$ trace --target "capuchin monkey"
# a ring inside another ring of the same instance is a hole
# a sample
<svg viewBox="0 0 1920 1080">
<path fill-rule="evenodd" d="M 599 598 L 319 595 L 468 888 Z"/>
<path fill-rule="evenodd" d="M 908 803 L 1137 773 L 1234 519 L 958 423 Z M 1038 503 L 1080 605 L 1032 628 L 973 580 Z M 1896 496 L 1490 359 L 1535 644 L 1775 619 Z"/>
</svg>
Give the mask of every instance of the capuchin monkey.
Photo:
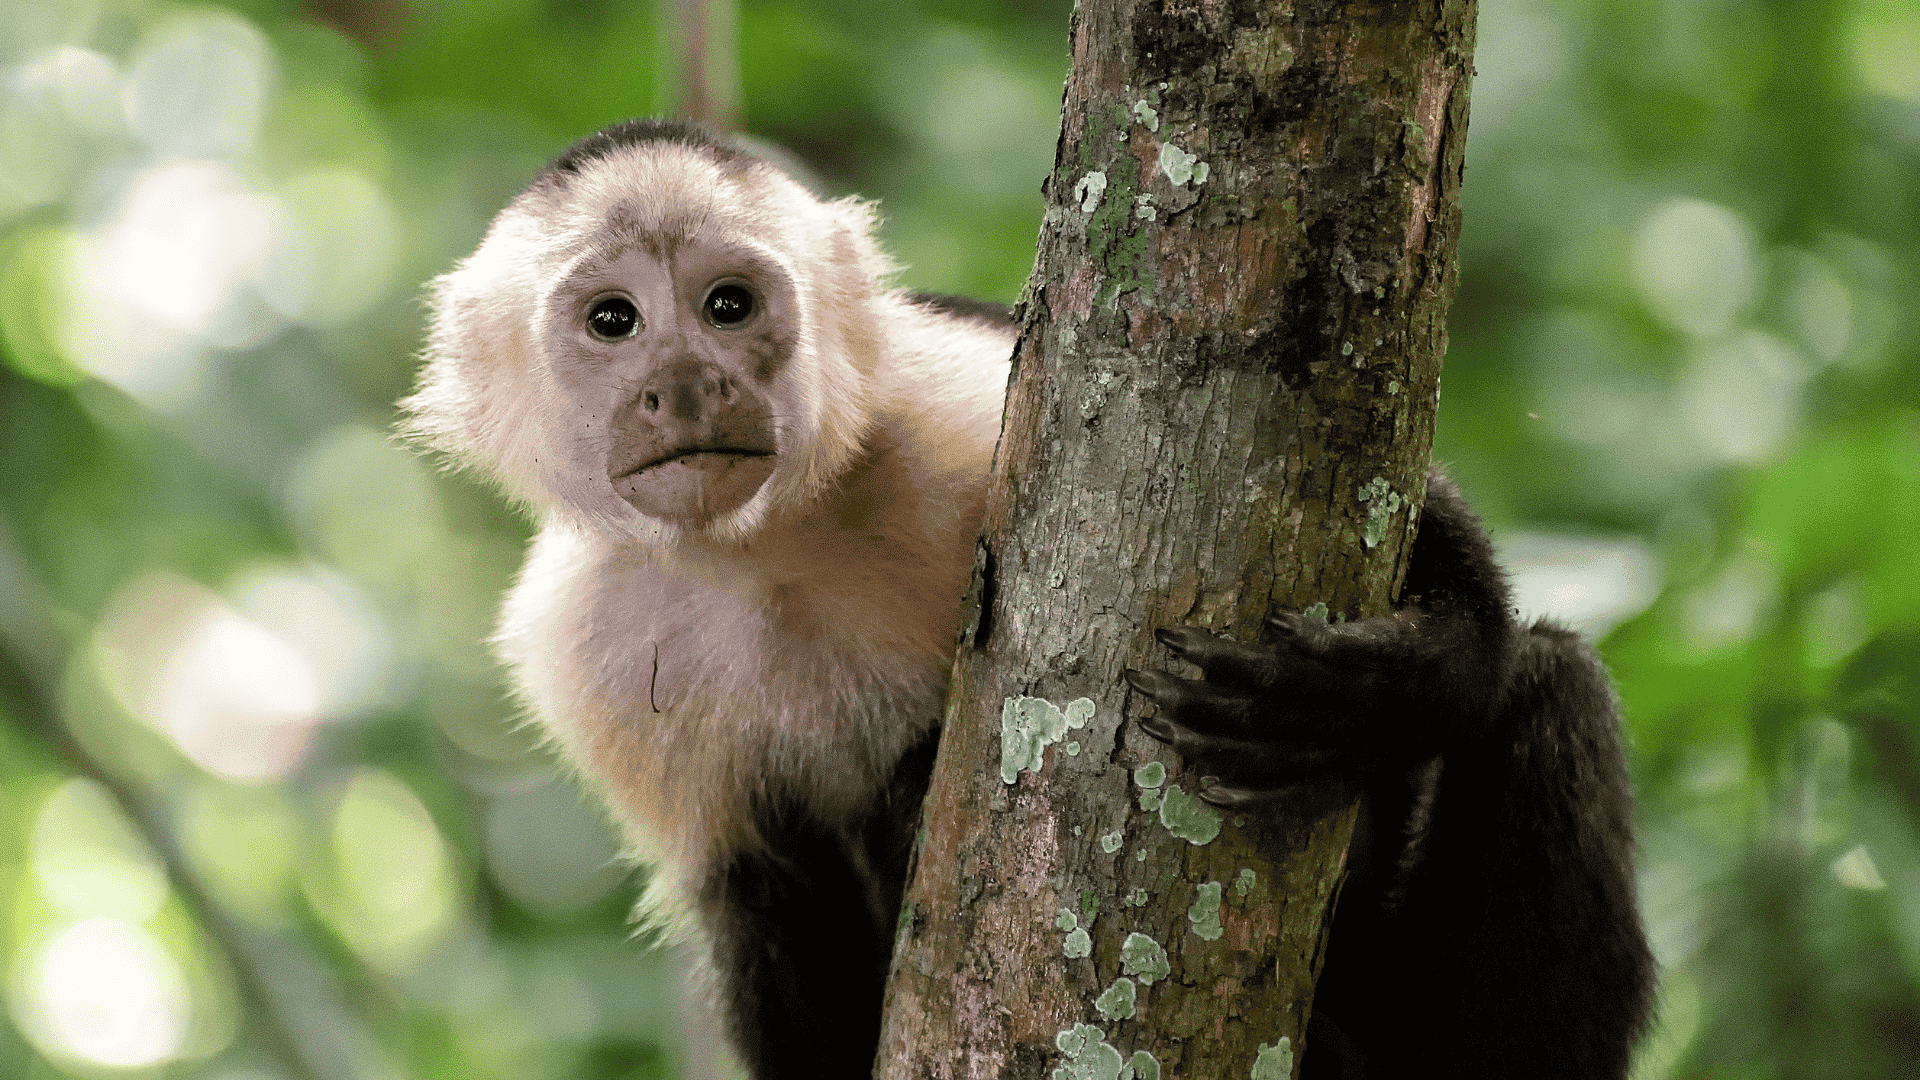
<svg viewBox="0 0 1920 1080">
<path fill-rule="evenodd" d="M 933 751 L 1004 398 L 1014 328 L 1006 308 L 892 290 L 867 203 L 820 200 L 770 164 L 682 122 L 638 120 L 616 125 L 570 146 L 498 215 L 477 251 L 431 285 L 432 323 L 418 392 L 403 402 L 412 436 L 498 481 L 540 524 L 496 640 L 530 710 L 654 869 L 642 907 L 704 956 L 730 1043 L 755 1080 L 872 1075 L 890 946 Z M 1596 658 L 1571 632 L 1516 624 L 1484 531 L 1450 484 L 1435 473 L 1397 614 L 1343 625 L 1277 615 L 1271 644 L 1236 645 L 1195 629 L 1163 629 L 1160 640 L 1206 677 L 1127 673 L 1158 709 L 1141 726 L 1213 776 L 1202 797 L 1247 812 L 1304 783 L 1344 782 L 1366 791 L 1370 815 L 1355 843 L 1309 1038 L 1308 1075 L 1620 1078 L 1648 1009 L 1652 968 L 1634 906 L 1630 797 L 1610 687 Z"/>
</svg>

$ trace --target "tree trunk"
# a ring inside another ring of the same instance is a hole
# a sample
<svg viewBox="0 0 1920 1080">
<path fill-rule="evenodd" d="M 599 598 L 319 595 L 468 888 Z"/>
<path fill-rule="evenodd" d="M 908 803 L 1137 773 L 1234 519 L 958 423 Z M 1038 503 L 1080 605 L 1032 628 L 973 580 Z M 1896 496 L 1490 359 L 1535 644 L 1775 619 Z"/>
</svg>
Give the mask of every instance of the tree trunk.
<svg viewBox="0 0 1920 1080">
<path fill-rule="evenodd" d="M 1122 669 L 1167 664 L 1151 630 L 1187 622 L 1254 639 L 1270 607 L 1325 610 L 1349 618 L 1384 614 L 1403 577 L 1424 486 L 1454 272 L 1474 14 L 1473 0 L 1261 3 L 1082 0 L 1073 23 L 1073 63 L 1035 274 L 1029 290 L 978 562 L 919 854 L 895 951 L 879 1073 L 887 1077 L 1285 1077 L 1299 1049 L 1355 809 L 1348 804 L 1227 818 L 1194 798 L 1201 785 L 1170 751 L 1129 724 L 1145 707 L 1127 696 Z"/>
</svg>

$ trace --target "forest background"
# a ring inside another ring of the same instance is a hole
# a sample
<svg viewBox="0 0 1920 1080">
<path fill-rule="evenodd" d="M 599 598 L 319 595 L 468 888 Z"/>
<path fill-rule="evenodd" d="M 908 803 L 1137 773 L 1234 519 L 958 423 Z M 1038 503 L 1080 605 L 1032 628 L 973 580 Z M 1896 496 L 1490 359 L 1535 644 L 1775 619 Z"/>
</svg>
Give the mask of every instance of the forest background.
<svg viewBox="0 0 1920 1080">
<path fill-rule="evenodd" d="M 484 640 L 529 528 L 483 486 L 434 472 L 387 437 L 421 340 L 420 284 L 472 249 L 492 214 L 571 138 L 671 101 L 671 44 L 653 7 L 602 0 L 326 0 L 188 6 L 140 0 L 0 0 L 0 1044 L 0 1075 L 258 1080 L 633 1080 L 680 1075 L 686 1057 L 674 970 L 626 925 L 635 883 L 606 827 L 517 720 Z M 1464 195 L 1466 220 L 1436 449 L 1494 529 L 1527 613 L 1564 617 L 1599 641 L 1620 685 L 1640 802 L 1642 907 L 1663 969 L 1661 1021 L 1636 1063 L 1637 1078 L 1911 1077 L 1920 1071 L 1920 273 L 1920 9 L 1906 0 L 1483 0 Z M 1057 131 L 1068 3 L 741 0 L 735 14 L 745 130 L 795 155 L 825 192 L 878 198 L 906 286 L 1012 301 L 1030 266 Z"/>
</svg>

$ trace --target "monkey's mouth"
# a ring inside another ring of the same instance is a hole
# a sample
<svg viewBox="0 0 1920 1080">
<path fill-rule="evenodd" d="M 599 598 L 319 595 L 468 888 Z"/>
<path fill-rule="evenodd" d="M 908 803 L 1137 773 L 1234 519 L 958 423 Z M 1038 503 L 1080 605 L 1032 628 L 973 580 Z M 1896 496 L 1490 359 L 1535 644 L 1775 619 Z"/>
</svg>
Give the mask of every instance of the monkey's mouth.
<svg viewBox="0 0 1920 1080">
<path fill-rule="evenodd" d="M 712 447 L 692 447 L 673 450 L 643 461 L 624 471 L 615 473 L 611 478 L 616 482 L 666 465 L 680 464 L 703 472 L 729 468 L 747 458 L 772 458 L 773 451 L 756 447 L 734 446 L 716 446 Z"/>
<path fill-rule="evenodd" d="M 696 526 L 744 505 L 757 493 L 773 473 L 777 459 L 773 450 L 752 445 L 716 445 L 677 448 L 645 459 L 630 468 L 611 472 L 610 479 L 621 498 L 647 516 Z"/>
</svg>

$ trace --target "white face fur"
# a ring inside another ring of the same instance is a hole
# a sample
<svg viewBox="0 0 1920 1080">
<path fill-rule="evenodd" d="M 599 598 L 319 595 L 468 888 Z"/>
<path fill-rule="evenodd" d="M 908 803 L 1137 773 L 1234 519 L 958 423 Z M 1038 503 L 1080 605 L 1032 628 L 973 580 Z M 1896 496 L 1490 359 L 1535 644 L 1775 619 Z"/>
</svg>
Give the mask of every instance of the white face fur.
<svg viewBox="0 0 1920 1080">
<path fill-rule="evenodd" d="M 807 504 L 841 472 L 864 438 L 866 385 L 880 348 L 872 333 L 873 282 L 891 270 L 869 237 L 873 215 L 858 201 L 821 202 L 770 165 L 724 150 L 654 139 L 546 172 L 498 217 L 477 252 L 433 284 L 434 318 L 420 390 L 405 402 L 413 433 L 497 478 L 546 517 L 656 545 L 694 537 L 742 540 L 781 508 Z"/>
</svg>

